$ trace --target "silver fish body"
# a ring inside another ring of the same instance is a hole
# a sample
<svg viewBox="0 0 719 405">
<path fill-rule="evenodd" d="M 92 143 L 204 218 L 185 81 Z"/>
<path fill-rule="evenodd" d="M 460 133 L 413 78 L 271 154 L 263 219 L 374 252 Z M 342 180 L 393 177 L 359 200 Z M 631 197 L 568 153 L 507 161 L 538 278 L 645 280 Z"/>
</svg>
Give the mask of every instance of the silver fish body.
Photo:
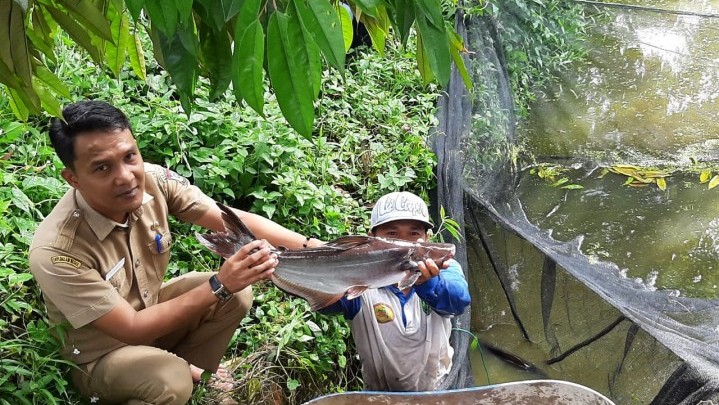
<svg viewBox="0 0 719 405">
<path fill-rule="evenodd" d="M 321 309 L 333 303 L 345 295 L 350 299 L 360 296 L 367 288 L 378 288 L 397 284 L 400 289 L 411 287 L 420 275 L 417 263 L 428 258 L 433 259 L 438 265 L 454 256 L 455 248 L 454 244 L 417 242 L 367 236 L 344 236 L 319 247 L 293 250 L 281 248 L 274 250 L 280 261 L 271 277 L 272 282 L 284 291 L 307 300 L 313 310 Z M 232 210 L 218 203 L 223 212 L 226 229 L 224 233 L 197 234 L 198 240 L 204 245 L 224 257 L 229 257 L 247 243 L 256 239 Z"/>
</svg>

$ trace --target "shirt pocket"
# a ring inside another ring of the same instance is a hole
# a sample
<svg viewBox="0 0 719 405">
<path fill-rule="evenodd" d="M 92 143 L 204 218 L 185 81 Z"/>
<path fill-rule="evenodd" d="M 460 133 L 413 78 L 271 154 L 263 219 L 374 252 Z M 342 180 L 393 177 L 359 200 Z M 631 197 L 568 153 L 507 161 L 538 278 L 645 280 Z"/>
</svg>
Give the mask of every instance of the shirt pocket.
<svg viewBox="0 0 719 405">
<path fill-rule="evenodd" d="M 154 268 L 154 272 L 159 281 L 163 281 L 169 262 L 172 240 L 171 232 L 166 232 L 161 234 L 157 233 L 152 243 L 148 244 L 148 247 Z"/>
</svg>

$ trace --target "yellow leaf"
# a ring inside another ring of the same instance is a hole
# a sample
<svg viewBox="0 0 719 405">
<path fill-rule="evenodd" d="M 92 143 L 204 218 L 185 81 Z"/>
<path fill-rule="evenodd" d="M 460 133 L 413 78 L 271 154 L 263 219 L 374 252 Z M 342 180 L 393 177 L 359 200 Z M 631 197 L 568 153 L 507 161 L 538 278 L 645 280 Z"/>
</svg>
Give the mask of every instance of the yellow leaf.
<svg viewBox="0 0 719 405">
<path fill-rule="evenodd" d="M 700 174 L 700 182 L 703 183 L 707 182 L 710 178 L 712 173 L 711 170 L 707 169 L 704 169 Z"/>
<path fill-rule="evenodd" d="M 666 190 L 667 184 L 666 185 L 666 180 L 663 178 L 657 178 L 656 180 L 657 186 L 658 186 L 660 190 Z"/>
<path fill-rule="evenodd" d="M 711 189 L 719 185 L 719 175 L 715 175 L 710 181 L 708 187 L 708 189 Z"/>
</svg>

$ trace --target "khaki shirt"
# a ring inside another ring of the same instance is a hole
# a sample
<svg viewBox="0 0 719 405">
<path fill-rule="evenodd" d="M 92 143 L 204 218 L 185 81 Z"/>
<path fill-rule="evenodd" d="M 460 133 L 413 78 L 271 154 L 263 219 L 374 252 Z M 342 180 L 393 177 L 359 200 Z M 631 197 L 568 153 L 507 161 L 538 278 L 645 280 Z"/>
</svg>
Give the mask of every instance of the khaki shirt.
<svg viewBox="0 0 719 405">
<path fill-rule="evenodd" d="M 141 207 L 130 214 L 126 226 L 120 225 L 93 210 L 75 189 L 70 189 L 38 227 L 31 244 L 29 256 L 30 269 L 41 288 L 51 324 L 69 323 L 65 329 L 63 356 L 77 364 L 84 364 L 93 361 L 125 344 L 99 331 L 90 324 L 110 311 L 123 299 L 138 311 L 157 303 L 159 293 L 168 265 L 172 240 L 167 215 L 172 215 L 184 222 L 195 222 L 215 203 L 186 179 L 167 169 L 153 164 L 145 163 L 146 190 Z"/>
</svg>

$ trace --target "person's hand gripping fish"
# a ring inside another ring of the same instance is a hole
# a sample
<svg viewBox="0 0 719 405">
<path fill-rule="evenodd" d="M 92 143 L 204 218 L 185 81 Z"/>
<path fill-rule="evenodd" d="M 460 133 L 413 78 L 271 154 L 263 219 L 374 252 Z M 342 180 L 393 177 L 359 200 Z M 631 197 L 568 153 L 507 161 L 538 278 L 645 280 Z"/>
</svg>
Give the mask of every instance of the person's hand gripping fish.
<svg viewBox="0 0 719 405">
<path fill-rule="evenodd" d="M 223 263 L 217 275 L 218 280 L 224 285 L 226 289 L 233 293 L 239 291 L 260 280 L 269 279 L 278 263 L 276 255 L 272 253 L 271 245 L 265 240 L 253 240 L 243 246 Z"/>
</svg>

